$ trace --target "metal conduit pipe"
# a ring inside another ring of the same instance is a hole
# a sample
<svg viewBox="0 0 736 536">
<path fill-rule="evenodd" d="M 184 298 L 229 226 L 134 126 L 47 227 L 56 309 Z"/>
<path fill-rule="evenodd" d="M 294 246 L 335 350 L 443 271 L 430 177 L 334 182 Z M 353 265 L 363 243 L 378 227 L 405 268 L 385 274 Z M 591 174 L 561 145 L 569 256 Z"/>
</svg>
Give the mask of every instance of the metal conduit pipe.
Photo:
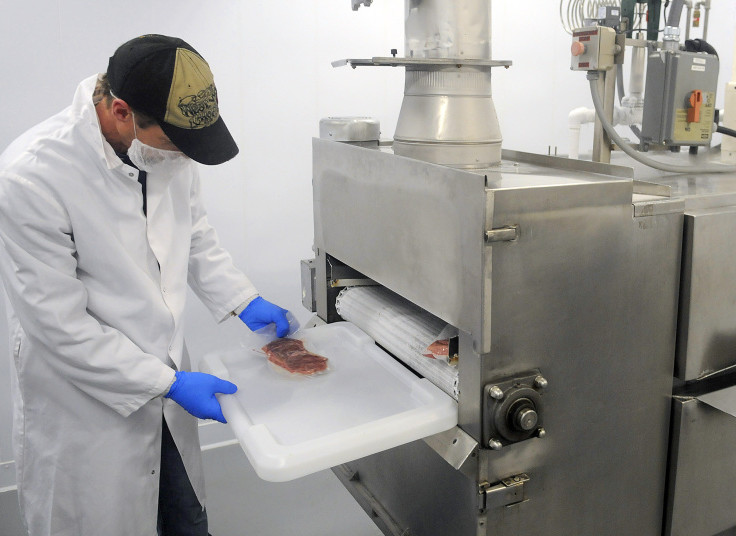
<svg viewBox="0 0 736 536">
<path fill-rule="evenodd" d="M 670 10 L 667 18 L 666 25 L 674 27 L 679 27 L 682 12 L 684 5 L 684 0 L 673 0 L 670 6 Z"/>
</svg>

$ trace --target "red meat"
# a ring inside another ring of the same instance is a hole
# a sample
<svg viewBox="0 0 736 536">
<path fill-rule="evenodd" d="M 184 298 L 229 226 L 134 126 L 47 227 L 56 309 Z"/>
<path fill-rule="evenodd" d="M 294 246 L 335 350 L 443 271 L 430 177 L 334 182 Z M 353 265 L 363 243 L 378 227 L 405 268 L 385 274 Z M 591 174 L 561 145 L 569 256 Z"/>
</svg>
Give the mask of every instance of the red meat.
<svg viewBox="0 0 736 536">
<path fill-rule="evenodd" d="M 449 356 L 449 339 L 444 339 L 440 340 L 437 340 L 428 346 L 427 351 L 428 353 L 423 354 L 424 356 L 435 359 L 438 356 Z"/>
<path fill-rule="evenodd" d="M 268 357 L 269 361 L 279 366 L 292 373 L 307 375 L 318 373 L 326 370 L 328 359 L 322 356 L 310 352 L 304 348 L 304 344 L 301 340 L 286 338 L 280 338 L 273 341 L 263 347 L 262 349 Z"/>
</svg>

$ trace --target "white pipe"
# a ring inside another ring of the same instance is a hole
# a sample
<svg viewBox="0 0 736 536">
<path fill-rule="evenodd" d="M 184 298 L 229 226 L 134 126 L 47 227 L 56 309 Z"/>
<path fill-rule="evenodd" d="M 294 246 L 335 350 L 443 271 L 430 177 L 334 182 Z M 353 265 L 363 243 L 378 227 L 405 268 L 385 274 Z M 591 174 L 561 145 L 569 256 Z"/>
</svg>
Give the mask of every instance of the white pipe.
<svg viewBox="0 0 736 536">
<path fill-rule="evenodd" d="M 710 4 L 710 0 L 706 0 L 700 3 L 704 5 L 705 14 L 703 24 L 703 32 L 702 37 L 703 41 L 707 41 L 708 28 L 709 18 Z"/>
<path fill-rule="evenodd" d="M 595 118 L 595 110 L 590 108 L 580 107 L 573 110 L 569 113 L 568 120 L 569 125 L 571 128 L 576 125 L 579 126 L 586 123 L 590 123 L 594 122 Z"/>
<path fill-rule="evenodd" d="M 595 109 L 580 107 L 571 111 L 568 116 L 569 138 L 568 157 L 571 159 L 579 159 L 579 145 L 581 128 L 583 124 L 594 123 L 596 114 Z M 642 118 L 643 108 L 619 107 L 614 105 L 613 125 L 636 125 L 641 124 Z"/>
<path fill-rule="evenodd" d="M 571 111 L 568 116 L 569 134 L 569 146 L 568 151 L 570 159 L 579 159 L 579 146 L 581 126 L 586 123 L 592 123 L 595 119 L 595 110 L 583 107 L 579 107 Z"/>
<path fill-rule="evenodd" d="M 569 128 L 569 151 L 568 159 L 579 159 L 579 155 L 580 133 L 581 127 L 580 125 L 574 126 L 571 125 Z"/>
</svg>

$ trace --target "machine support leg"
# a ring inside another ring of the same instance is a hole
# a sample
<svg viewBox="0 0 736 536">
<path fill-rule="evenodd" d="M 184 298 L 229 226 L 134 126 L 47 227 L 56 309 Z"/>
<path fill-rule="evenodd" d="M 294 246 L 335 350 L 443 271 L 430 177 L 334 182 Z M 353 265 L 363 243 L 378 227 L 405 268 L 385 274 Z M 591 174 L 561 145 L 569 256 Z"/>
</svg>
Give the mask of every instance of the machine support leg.
<svg viewBox="0 0 736 536">
<path fill-rule="evenodd" d="M 598 81 L 598 90 L 603 97 L 605 117 L 613 124 L 613 114 L 615 94 L 616 65 L 611 71 L 603 71 Z M 596 162 L 610 163 L 611 145 L 611 140 L 605 132 L 600 120 L 596 115 L 594 130 L 594 136 L 592 160 Z"/>
</svg>

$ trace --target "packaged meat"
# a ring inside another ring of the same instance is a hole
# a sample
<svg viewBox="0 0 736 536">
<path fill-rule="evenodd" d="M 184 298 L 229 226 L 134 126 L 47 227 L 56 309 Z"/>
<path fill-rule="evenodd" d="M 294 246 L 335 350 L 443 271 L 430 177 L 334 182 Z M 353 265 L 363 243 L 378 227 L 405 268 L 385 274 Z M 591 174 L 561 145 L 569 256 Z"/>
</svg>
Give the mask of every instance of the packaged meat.
<svg viewBox="0 0 736 536">
<path fill-rule="evenodd" d="M 440 339 L 442 340 L 437 340 L 432 343 L 427 347 L 426 351 L 423 355 L 430 358 L 434 359 L 441 358 L 447 359 L 449 355 L 449 339 Z"/>
<path fill-rule="evenodd" d="M 275 365 L 293 374 L 299 374 L 307 376 L 327 371 L 327 367 L 328 359 L 320 355 L 310 352 L 304 348 L 304 344 L 301 340 L 288 338 L 278 338 L 262 347 L 267 356 L 269 361 Z"/>
</svg>

